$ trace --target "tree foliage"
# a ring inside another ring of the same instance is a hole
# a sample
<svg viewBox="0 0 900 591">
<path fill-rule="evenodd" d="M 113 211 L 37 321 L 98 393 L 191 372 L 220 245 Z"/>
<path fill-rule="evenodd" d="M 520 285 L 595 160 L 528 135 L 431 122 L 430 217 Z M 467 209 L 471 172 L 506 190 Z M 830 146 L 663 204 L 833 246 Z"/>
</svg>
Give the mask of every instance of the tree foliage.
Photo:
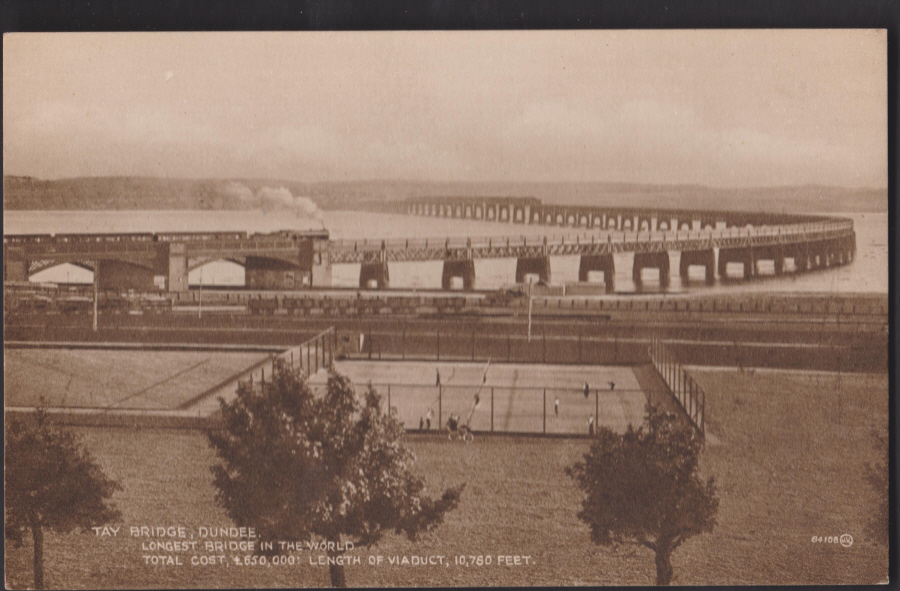
<svg viewBox="0 0 900 591">
<path fill-rule="evenodd" d="M 403 443 L 403 424 L 382 410 L 380 395 L 370 386 L 361 401 L 348 378 L 331 373 L 324 396 L 314 396 L 303 376 L 277 361 L 271 381 L 261 386 L 241 385 L 233 402 L 222 402 L 222 428 L 209 431 L 209 439 L 222 462 L 212 468 L 219 502 L 238 526 L 254 526 L 261 540 L 316 540 L 336 543 L 329 553 L 341 553 L 337 544 L 350 542 L 359 547 L 377 542 L 387 530 L 405 534 L 411 539 L 441 523 L 445 514 L 457 506 L 463 486 L 448 489 L 436 500 L 423 495 L 424 482 L 410 471 L 414 456 Z M 342 565 L 331 565 L 332 585 L 344 586 Z"/>
<path fill-rule="evenodd" d="M 678 422 L 675 416 L 648 404 L 645 424 L 635 430 L 631 425 L 622 436 L 606 428 L 600 428 L 587 454 L 567 470 L 586 495 L 578 517 L 590 527 L 592 540 L 599 545 L 638 544 L 655 552 L 658 585 L 670 584 L 672 573 L 670 559 L 672 552 L 689 537 L 713 530 L 718 506 L 713 478 L 705 482 L 700 478 L 698 465 L 702 444 L 691 428 Z"/>
<path fill-rule="evenodd" d="M 53 427 L 41 408 L 32 417 L 8 419 L 5 440 L 5 538 L 21 545 L 25 530 L 31 530 L 34 546 L 34 588 L 43 588 L 43 530 L 48 529 L 60 533 L 67 533 L 78 527 L 83 530 L 118 520 L 121 515 L 109 502 L 114 492 L 121 489 L 120 485 L 106 476 L 87 450 L 79 443 L 73 433 Z"/>
</svg>

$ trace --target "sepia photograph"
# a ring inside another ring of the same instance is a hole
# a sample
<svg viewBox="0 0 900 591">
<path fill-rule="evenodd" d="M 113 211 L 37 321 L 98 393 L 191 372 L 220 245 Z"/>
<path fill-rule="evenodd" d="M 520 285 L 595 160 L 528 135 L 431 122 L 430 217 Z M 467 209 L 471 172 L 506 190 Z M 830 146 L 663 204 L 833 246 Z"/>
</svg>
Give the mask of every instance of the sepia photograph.
<svg viewBox="0 0 900 591">
<path fill-rule="evenodd" d="M 3 35 L 4 575 L 7 589 L 188 589 L 213 588 L 845 585 L 889 583 L 888 36 L 884 29 L 617 30 L 9 33 Z"/>
</svg>

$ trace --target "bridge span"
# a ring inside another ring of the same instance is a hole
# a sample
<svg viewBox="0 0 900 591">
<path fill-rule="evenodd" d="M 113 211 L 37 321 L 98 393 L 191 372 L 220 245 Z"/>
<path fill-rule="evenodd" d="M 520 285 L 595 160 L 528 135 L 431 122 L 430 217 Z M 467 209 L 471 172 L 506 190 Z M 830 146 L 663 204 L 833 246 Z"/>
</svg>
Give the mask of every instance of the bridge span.
<svg viewBox="0 0 900 591">
<path fill-rule="evenodd" d="M 516 283 L 523 283 L 530 274 L 549 284 L 551 277 L 550 256 L 580 256 L 579 281 L 588 282 L 592 274 L 602 274 L 606 292 L 613 292 L 617 254 L 632 253 L 632 277 L 639 287 L 645 267 L 658 269 L 661 286 L 667 286 L 670 279 L 670 253 L 679 253 L 679 274 L 686 279 L 691 267 L 703 267 L 708 284 L 725 275 L 728 263 L 741 264 L 745 280 L 758 275 L 760 261 L 773 261 L 776 276 L 785 273 L 787 260 L 792 260 L 795 273 L 850 263 L 856 256 L 856 239 L 852 220 L 834 217 L 753 213 L 544 205 L 532 198 L 452 198 L 444 199 L 420 199 L 382 204 L 378 209 L 398 213 L 559 226 L 581 231 L 577 236 L 555 238 L 496 236 L 483 237 L 375 240 L 330 240 L 327 231 L 285 231 L 252 235 L 242 232 L 4 235 L 4 281 L 25 281 L 37 272 L 66 262 L 94 270 L 95 284 L 102 288 L 176 292 L 188 290 L 188 272 L 214 260 L 229 260 L 245 266 L 247 287 L 259 289 L 305 289 L 331 286 L 331 265 L 360 264 L 360 289 L 389 287 L 389 263 L 443 260 L 442 289 L 450 289 L 456 277 L 466 291 L 475 288 L 475 259 L 516 258 Z"/>
<path fill-rule="evenodd" d="M 609 232 L 569 238 L 497 237 L 363 241 L 332 241 L 329 246 L 331 264 L 361 264 L 360 288 L 369 287 L 373 280 L 378 288 L 389 285 L 389 262 L 443 261 L 442 288 L 449 289 L 452 278 L 461 278 L 465 289 L 473 289 L 475 281 L 474 261 L 478 259 L 517 258 L 516 283 L 523 283 L 527 275 L 538 275 L 538 280 L 549 283 L 551 278 L 550 256 L 580 256 L 579 281 L 587 283 L 590 272 L 602 272 L 606 289 L 610 292 L 614 290 L 615 254 L 634 253 L 632 273 L 635 284 L 640 284 L 644 268 L 658 268 L 661 285 L 668 284 L 670 273 L 670 252 L 680 252 L 679 274 L 686 278 L 692 266 L 704 267 L 707 283 L 724 276 L 728 263 L 742 263 L 744 279 L 758 275 L 758 261 L 773 261 L 776 275 L 784 274 L 786 260 L 791 259 L 797 272 L 846 264 L 853 260 L 856 248 L 852 220 L 829 221 L 773 227 L 641 232 Z"/>
</svg>

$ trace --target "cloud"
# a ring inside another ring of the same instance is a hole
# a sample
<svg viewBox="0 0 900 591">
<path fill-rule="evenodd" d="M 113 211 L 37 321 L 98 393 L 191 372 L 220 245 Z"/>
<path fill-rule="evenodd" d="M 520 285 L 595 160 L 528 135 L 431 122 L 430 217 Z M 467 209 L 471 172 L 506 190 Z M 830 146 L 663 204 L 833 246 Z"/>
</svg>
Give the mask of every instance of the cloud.
<svg viewBox="0 0 900 591">
<path fill-rule="evenodd" d="M 738 125 L 716 127 L 691 108 L 661 100 L 635 100 L 598 115 L 591 107 L 580 109 L 554 102 L 532 104 L 503 132 L 503 145 L 494 167 L 513 172 L 515 162 L 528 162 L 533 175 L 546 177 L 532 180 L 552 180 L 554 175 L 576 180 L 598 180 L 662 183 L 674 182 L 717 186 L 759 186 L 789 184 L 829 184 L 878 185 L 877 168 L 864 161 L 868 150 L 854 150 L 853 138 L 836 141 L 800 138 L 787 132 L 765 132 Z"/>
</svg>

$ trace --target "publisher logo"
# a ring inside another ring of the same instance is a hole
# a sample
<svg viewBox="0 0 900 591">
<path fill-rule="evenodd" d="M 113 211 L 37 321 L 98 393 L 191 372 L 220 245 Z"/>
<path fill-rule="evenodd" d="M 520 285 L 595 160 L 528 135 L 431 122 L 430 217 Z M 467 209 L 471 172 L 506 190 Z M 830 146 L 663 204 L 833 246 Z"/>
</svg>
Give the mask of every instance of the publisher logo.
<svg viewBox="0 0 900 591">
<path fill-rule="evenodd" d="M 849 534 L 844 534 L 840 536 L 840 543 L 843 547 L 848 548 L 852 545 L 854 541 L 852 536 Z"/>
</svg>

